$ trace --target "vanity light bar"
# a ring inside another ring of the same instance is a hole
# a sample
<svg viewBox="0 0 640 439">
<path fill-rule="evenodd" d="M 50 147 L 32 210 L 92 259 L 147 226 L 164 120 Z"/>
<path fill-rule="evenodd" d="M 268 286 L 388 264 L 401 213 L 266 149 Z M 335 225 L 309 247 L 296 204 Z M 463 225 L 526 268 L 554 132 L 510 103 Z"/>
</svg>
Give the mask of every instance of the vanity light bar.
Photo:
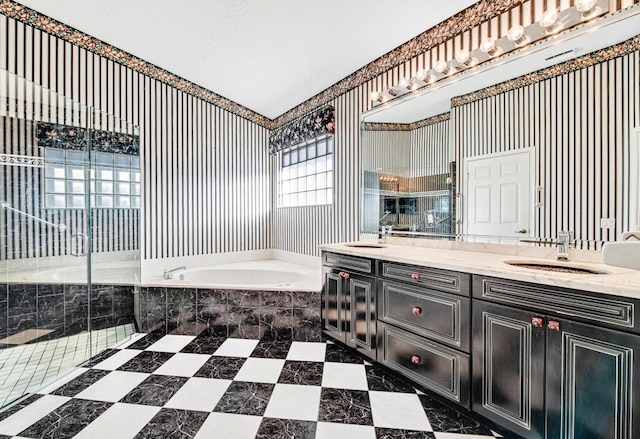
<svg viewBox="0 0 640 439">
<path fill-rule="evenodd" d="M 386 88 L 382 91 L 375 91 L 370 94 L 370 99 L 374 107 L 387 102 L 397 97 L 417 90 L 441 80 L 452 77 L 456 74 L 502 55 L 543 39 L 560 31 L 565 30 L 600 16 L 608 11 L 608 0 L 575 0 L 575 6 L 559 11 L 554 9 L 545 11 L 535 23 L 525 26 L 518 24 L 509 29 L 506 36 L 496 39 L 489 37 L 485 38 L 478 48 L 470 51 L 464 48 L 458 52 L 453 60 L 442 59 L 437 61 L 433 69 L 421 68 L 412 78 L 404 78 L 395 86 Z"/>
</svg>

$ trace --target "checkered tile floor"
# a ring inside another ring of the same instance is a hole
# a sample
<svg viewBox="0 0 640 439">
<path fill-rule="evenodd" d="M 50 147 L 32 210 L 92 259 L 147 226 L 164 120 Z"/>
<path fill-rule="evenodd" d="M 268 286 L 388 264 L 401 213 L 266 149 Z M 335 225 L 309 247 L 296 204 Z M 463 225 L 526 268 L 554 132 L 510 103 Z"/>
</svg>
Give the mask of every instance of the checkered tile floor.
<svg viewBox="0 0 640 439">
<path fill-rule="evenodd" d="M 149 334 L 140 335 L 118 349 L 107 350 L 70 375 L 0 414 L 0 437 L 41 438 L 221 438 L 230 439 L 253 438 L 397 438 L 473 439 L 495 437 L 487 427 L 431 399 L 377 366 L 371 365 L 338 344 L 282 341 L 265 338 L 260 340 Z"/>
</svg>

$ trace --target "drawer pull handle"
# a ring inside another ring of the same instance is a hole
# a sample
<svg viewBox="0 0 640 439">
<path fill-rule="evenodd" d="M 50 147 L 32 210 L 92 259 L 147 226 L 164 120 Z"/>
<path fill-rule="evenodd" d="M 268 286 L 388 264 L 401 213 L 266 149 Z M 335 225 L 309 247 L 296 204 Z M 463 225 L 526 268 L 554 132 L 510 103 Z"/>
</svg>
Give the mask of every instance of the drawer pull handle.
<svg viewBox="0 0 640 439">
<path fill-rule="evenodd" d="M 419 307 L 413 307 L 412 311 L 413 315 L 417 316 L 421 314 L 422 313 L 422 309 Z"/>
<path fill-rule="evenodd" d="M 350 277 L 349 273 L 344 272 L 340 272 L 339 275 L 340 276 L 344 278 L 345 279 L 349 279 Z"/>
<path fill-rule="evenodd" d="M 413 273 L 411 276 L 411 278 L 415 280 L 419 280 L 421 278 L 420 274 L 416 273 Z"/>
<path fill-rule="evenodd" d="M 549 320 L 548 325 L 547 324 L 548 329 L 554 331 L 559 332 L 560 330 L 560 325 L 558 321 Z"/>
<path fill-rule="evenodd" d="M 543 327 L 543 319 L 540 317 L 533 317 L 531 322 L 533 327 L 535 328 L 539 328 Z"/>
<path fill-rule="evenodd" d="M 420 364 L 421 359 L 420 358 L 419 356 L 415 355 L 411 357 L 411 362 L 416 365 Z"/>
</svg>

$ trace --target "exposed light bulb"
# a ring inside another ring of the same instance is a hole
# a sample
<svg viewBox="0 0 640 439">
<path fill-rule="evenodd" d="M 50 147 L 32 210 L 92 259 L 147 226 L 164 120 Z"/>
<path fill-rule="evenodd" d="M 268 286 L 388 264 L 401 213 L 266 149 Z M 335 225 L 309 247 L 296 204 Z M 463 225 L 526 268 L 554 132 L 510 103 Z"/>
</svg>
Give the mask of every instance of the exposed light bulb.
<svg viewBox="0 0 640 439">
<path fill-rule="evenodd" d="M 416 78 L 420 80 L 421 81 L 426 81 L 428 75 L 428 71 L 425 69 L 419 69 L 416 74 Z"/>
<path fill-rule="evenodd" d="M 560 26 L 558 22 L 558 14 L 556 10 L 549 10 L 544 12 L 541 17 L 539 21 L 540 26 L 541 26 L 545 29 L 547 33 L 551 33 L 559 30 Z"/>
<path fill-rule="evenodd" d="M 576 10 L 582 13 L 583 20 L 587 20 L 592 18 L 597 15 L 602 11 L 597 6 L 598 0 L 576 0 L 575 3 Z"/>
<path fill-rule="evenodd" d="M 399 93 L 395 88 L 391 87 L 389 87 L 386 91 L 388 94 L 394 97 L 398 95 Z"/>
<path fill-rule="evenodd" d="M 507 38 L 511 41 L 517 46 L 520 46 L 526 43 L 529 39 L 525 32 L 525 28 L 521 25 L 516 25 L 509 29 L 507 34 Z"/>
<path fill-rule="evenodd" d="M 469 66 L 473 65 L 477 60 L 471 57 L 471 55 L 468 50 L 462 49 L 457 53 L 456 57 L 456 61 L 468 67 Z"/>
<path fill-rule="evenodd" d="M 413 85 L 413 80 L 410 78 L 402 78 L 399 82 L 399 86 L 400 86 L 407 89 L 412 89 Z"/>
<path fill-rule="evenodd" d="M 382 100 L 382 95 L 377 91 L 372 91 L 369 96 L 371 101 L 381 102 Z"/>
<path fill-rule="evenodd" d="M 487 39 L 484 39 L 480 46 L 480 50 L 486 53 L 490 56 L 494 56 L 498 53 L 498 49 L 495 45 L 495 41 L 494 40 L 490 38 L 485 38 Z"/>
<path fill-rule="evenodd" d="M 435 66 L 435 70 L 440 73 L 446 75 L 452 72 L 452 70 L 448 63 L 445 60 L 441 60 L 437 62 Z"/>
</svg>

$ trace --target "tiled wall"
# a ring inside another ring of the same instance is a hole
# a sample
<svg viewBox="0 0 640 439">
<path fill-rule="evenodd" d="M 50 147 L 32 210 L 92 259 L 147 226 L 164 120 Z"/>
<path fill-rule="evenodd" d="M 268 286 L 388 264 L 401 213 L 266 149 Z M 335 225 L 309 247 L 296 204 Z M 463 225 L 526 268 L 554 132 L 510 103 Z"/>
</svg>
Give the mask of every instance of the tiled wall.
<svg viewBox="0 0 640 439">
<path fill-rule="evenodd" d="M 259 338 L 268 334 L 283 339 L 301 341 L 317 341 L 321 340 L 320 292 L 274 291 L 147 287 L 141 289 L 140 302 L 141 330 L 148 332 L 165 327 L 168 332 L 195 335 L 205 332 L 237 338 Z"/>
<path fill-rule="evenodd" d="M 54 330 L 47 335 L 38 339 L 38 341 L 76 334 L 88 329 L 88 298 L 86 285 L 38 284 L 0 284 L 0 339 L 31 329 Z M 91 308 L 91 329 L 100 329 L 134 323 L 134 287 L 123 285 L 94 285 L 92 289 Z M 0 345 L 1 349 L 7 345 Z"/>
</svg>

